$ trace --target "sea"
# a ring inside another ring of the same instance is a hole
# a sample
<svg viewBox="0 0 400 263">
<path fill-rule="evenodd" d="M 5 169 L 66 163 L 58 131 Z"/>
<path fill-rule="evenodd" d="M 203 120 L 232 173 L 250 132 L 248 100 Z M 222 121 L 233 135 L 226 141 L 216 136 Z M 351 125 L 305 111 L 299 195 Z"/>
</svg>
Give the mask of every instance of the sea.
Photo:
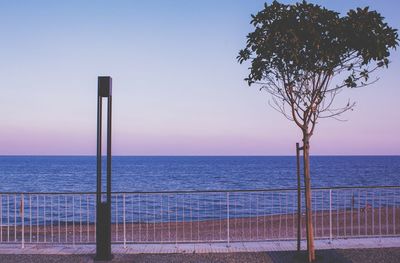
<svg viewBox="0 0 400 263">
<path fill-rule="evenodd" d="M 176 221 L 217 220 L 226 218 L 253 217 L 262 214 L 274 214 L 291 213 L 297 212 L 296 191 L 234 191 L 229 197 L 226 192 L 206 192 L 214 190 L 248 190 L 293 189 L 297 187 L 296 158 L 292 156 L 141 156 L 114 156 L 112 160 L 112 198 L 112 222 L 168 222 L 172 214 Z M 96 156 L 0 156 L 0 222 L 1 226 L 23 223 L 18 215 L 25 211 L 24 220 L 25 224 L 54 224 L 55 220 L 59 222 L 73 222 L 78 221 L 95 222 L 95 195 L 84 193 L 96 191 Z M 313 188 L 372 186 L 399 186 L 400 178 L 400 156 L 311 156 L 311 175 Z M 338 209 L 361 209 L 369 205 L 391 207 L 400 205 L 398 198 L 400 188 L 379 188 L 370 190 L 352 192 L 335 190 L 330 196 L 328 191 L 314 193 L 313 206 L 315 210 Z M 204 191 L 192 194 L 153 193 L 169 191 L 193 191 Z M 103 180 L 105 169 L 105 160 L 103 160 Z M 146 192 L 141 194 L 126 192 Z"/>
<path fill-rule="evenodd" d="M 194 190 L 236 190 L 293 188 L 297 187 L 296 170 L 296 158 L 292 156 L 113 156 L 112 161 L 112 192 L 132 192 Z M 0 156 L 0 192 L 96 192 L 96 156 Z M 332 187 L 400 185 L 400 156 L 311 156 L 311 187 Z M 105 173 L 105 161 L 102 167 Z"/>
</svg>

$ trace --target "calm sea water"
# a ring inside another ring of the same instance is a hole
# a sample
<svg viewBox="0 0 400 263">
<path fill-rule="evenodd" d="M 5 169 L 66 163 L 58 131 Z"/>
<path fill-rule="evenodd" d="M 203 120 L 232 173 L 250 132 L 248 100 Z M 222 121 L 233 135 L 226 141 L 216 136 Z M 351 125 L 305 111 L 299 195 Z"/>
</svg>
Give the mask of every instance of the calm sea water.
<svg viewBox="0 0 400 263">
<path fill-rule="evenodd" d="M 113 191 L 151 191 L 174 190 L 240 189 L 255 189 L 288 188 L 296 187 L 295 157 L 209 157 L 113 157 L 113 172 L 112 187 Z M 57 157 L 41 156 L 0 156 L 0 192 L 14 191 L 21 192 L 80 192 L 96 190 L 96 158 L 91 156 L 62 156 Z M 311 161 L 312 187 L 350 186 L 400 185 L 400 156 L 313 156 Z"/>
</svg>

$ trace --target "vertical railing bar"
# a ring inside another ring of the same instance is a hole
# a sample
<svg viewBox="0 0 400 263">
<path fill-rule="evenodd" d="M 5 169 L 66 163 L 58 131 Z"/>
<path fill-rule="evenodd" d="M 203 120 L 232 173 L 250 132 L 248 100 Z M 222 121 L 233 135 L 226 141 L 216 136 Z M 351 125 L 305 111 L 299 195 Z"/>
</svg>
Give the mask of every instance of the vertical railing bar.
<svg viewBox="0 0 400 263">
<path fill-rule="evenodd" d="M 29 209 L 30 225 L 30 243 L 32 243 L 32 205 L 31 198 L 31 194 L 29 194 Z"/>
<path fill-rule="evenodd" d="M 381 208 L 382 204 L 381 200 L 382 201 L 381 199 L 382 195 L 380 190 L 379 192 L 379 234 L 380 238 L 382 235 L 381 220 Z"/>
<path fill-rule="evenodd" d="M 125 204 L 125 194 L 123 194 L 123 239 L 124 237 L 123 244 L 124 248 L 126 248 L 126 225 L 125 210 L 126 209 Z"/>
<path fill-rule="evenodd" d="M 79 197 L 79 225 L 80 223 L 79 232 L 79 242 L 82 243 L 82 219 L 83 215 L 82 210 L 82 194 L 80 194 Z"/>
<path fill-rule="evenodd" d="M 175 240 L 177 242 L 175 242 L 177 246 L 178 238 L 178 232 L 177 228 L 178 220 L 178 199 L 176 194 L 175 197 L 175 213 L 176 211 L 175 216 Z"/>
<path fill-rule="evenodd" d="M 51 243 L 55 242 L 54 241 L 54 233 L 53 218 L 53 200 L 54 196 L 50 196 L 50 213 L 51 229 Z"/>
<path fill-rule="evenodd" d="M 250 237 L 250 241 L 251 240 L 253 239 L 252 222 L 253 213 L 252 208 L 253 203 L 252 200 L 252 194 L 250 193 L 248 193 L 249 201 L 249 211 L 250 217 L 249 219 L 251 220 L 248 220 L 250 232 L 249 230 Z"/>
<path fill-rule="evenodd" d="M 3 241 L 3 210 L 2 212 L 3 208 L 3 196 L 4 195 L 0 194 L 0 243 L 4 242 Z"/>
<path fill-rule="evenodd" d="M 213 221 L 215 220 L 215 205 L 214 196 L 212 199 L 212 240 L 215 240 L 215 225 Z"/>
<path fill-rule="evenodd" d="M 22 249 L 26 248 L 25 247 L 25 225 L 24 206 L 24 195 L 22 192 L 21 197 L 21 209 L 20 207 L 21 216 L 20 214 L 21 220 L 21 224 L 22 228 L 21 237 Z"/>
<path fill-rule="evenodd" d="M 75 246 L 75 195 L 72 195 L 72 220 L 73 236 L 73 246 Z"/>
<path fill-rule="evenodd" d="M 141 224 L 142 226 L 141 217 L 141 194 L 138 194 L 138 200 L 139 210 L 138 208 L 139 212 L 139 242 L 141 242 Z"/>
<path fill-rule="evenodd" d="M 351 236 L 354 236 L 353 229 L 353 221 L 354 213 L 353 215 L 354 211 L 353 213 L 354 205 L 354 189 L 351 189 L 351 234 L 350 232 Z"/>
<path fill-rule="evenodd" d="M 223 240 L 222 235 L 222 193 L 220 193 L 219 198 L 219 217 L 220 233 L 220 238 L 218 239 Z"/>
<path fill-rule="evenodd" d="M 3 196 L 4 195 L 0 194 L 0 243 L 4 242 L 3 241 L 3 210 L 2 212 L 3 208 Z"/>
<path fill-rule="evenodd" d="M 146 200 L 144 210 L 145 208 L 146 224 L 146 240 L 148 243 L 149 239 L 149 215 L 150 209 L 148 199 L 149 201 L 149 196 L 147 195 L 145 195 Z"/>
<path fill-rule="evenodd" d="M 89 203 L 89 194 L 87 194 L 86 197 L 86 217 L 87 223 L 86 221 L 87 231 L 87 236 L 86 241 L 87 243 L 90 242 L 90 231 L 89 227 L 90 227 L 89 223 L 90 219 L 89 206 L 90 208 Z"/>
<path fill-rule="evenodd" d="M 297 203 L 296 199 L 296 195 L 294 192 L 292 195 L 292 233 L 293 239 L 296 235 L 295 223 L 297 211 L 296 212 L 297 205 L 295 208 L 296 201 Z"/>
<path fill-rule="evenodd" d="M 397 198 L 394 205 L 395 207 L 395 213 L 396 213 L 398 208 L 399 208 L 399 199 L 398 201 L 399 193 L 400 192 L 397 188 Z M 395 227 L 395 234 L 397 234 L 396 225 L 397 227 L 396 222 L 394 223 Z M 395 216 L 395 221 L 396 219 L 396 215 Z"/>
<path fill-rule="evenodd" d="M 214 207 L 214 203 L 213 199 L 211 199 L 211 203 L 208 208 L 207 203 L 207 202 L 208 201 L 204 200 L 205 215 L 207 215 L 207 217 L 210 217 L 212 221 L 214 218 L 214 212 L 215 208 Z M 211 238 L 211 241 L 214 240 L 214 224 L 212 224 L 212 234 L 210 238 Z M 207 208 L 211 209 L 211 211 L 207 210 Z"/>
<path fill-rule="evenodd" d="M 318 218 L 319 222 L 320 220 L 320 224 L 319 225 L 315 223 L 315 238 L 318 238 L 322 236 L 319 236 L 319 232 L 320 230 L 322 234 L 323 233 L 321 227 L 323 218 L 321 215 L 322 210 L 320 211 L 318 210 L 319 206 L 319 203 L 317 202 L 321 202 L 322 204 L 322 199 L 321 195 L 323 195 L 323 191 L 318 190 L 318 191 L 315 192 L 315 207 L 316 213 L 315 218 L 316 216 L 316 222 Z"/>
<path fill-rule="evenodd" d="M 233 201 L 233 215 L 236 215 L 232 218 L 234 218 L 234 229 L 233 233 L 234 233 L 233 237 L 235 237 L 235 233 L 237 237 L 238 236 L 240 235 L 236 234 L 238 233 L 237 229 L 238 219 L 238 212 L 237 198 L 238 194 L 233 192 L 232 191 Z M 232 239 L 235 240 L 235 238 Z"/>
<path fill-rule="evenodd" d="M 356 191 L 358 192 L 358 201 L 357 199 L 358 208 L 357 206 L 358 212 L 358 236 L 361 236 L 361 226 L 360 213 L 361 199 L 360 194 L 360 190 Z"/>
<path fill-rule="evenodd" d="M 198 200 L 197 205 L 198 203 L 197 219 L 197 239 L 199 242 L 200 238 L 200 194 L 198 194 Z"/>
<path fill-rule="evenodd" d="M 10 209 L 9 205 L 10 207 L 9 198 L 9 194 L 7 194 L 7 242 L 11 241 L 9 240 L 10 238 Z"/>
<path fill-rule="evenodd" d="M 286 191 L 285 196 L 285 239 L 289 238 L 288 237 L 288 194 Z"/>
<path fill-rule="evenodd" d="M 117 193 L 114 197 L 115 203 L 115 229 L 116 227 L 115 235 L 116 241 L 118 241 L 119 235 L 118 231 L 119 229 L 118 211 L 118 195 Z"/>
<path fill-rule="evenodd" d="M 171 195 L 167 194 L 167 203 L 168 219 L 168 241 L 171 241 L 171 217 L 170 212 L 171 214 L 170 207 L 170 196 Z"/>
<path fill-rule="evenodd" d="M 317 205 L 318 200 L 317 196 L 317 192 L 312 192 L 313 203 L 314 209 L 312 210 L 316 212 L 313 213 L 314 218 L 313 227 L 314 225 L 313 229 L 314 233 L 314 237 L 317 237 L 317 228 L 318 226 L 317 221 L 318 223 L 317 213 L 318 203 Z"/>
<path fill-rule="evenodd" d="M 61 211 L 60 202 L 61 195 L 59 195 L 57 199 L 58 205 L 57 212 L 58 210 L 58 243 L 61 243 L 61 224 L 60 226 L 61 218 L 61 213 L 60 215 Z"/>
<path fill-rule="evenodd" d="M 161 218 L 160 223 L 160 242 L 163 242 L 163 194 L 160 194 L 160 206 L 161 210 L 160 215 Z"/>
<path fill-rule="evenodd" d="M 156 199 L 156 195 L 152 196 L 154 197 L 153 210 L 154 215 L 153 218 L 153 242 L 157 241 L 156 240 L 156 204 L 157 200 Z"/>
<path fill-rule="evenodd" d="M 339 221 L 340 202 L 339 195 L 340 190 L 337 190 L 336 195 L 336 226 L 337 238 L 341 237 L 340 236 Z"/>
<path fill-rule="evenodd" d="M 149 232 L 148 228 L 149 230 L 148 214 L 149 210 L 148 203 L 148 195 L 144 195 L 143 197 L 144 201 L 143 206 L 144 211 L 143 211 L 145 219 L 145 226 L 146 240 L 148 243 L 149 239 Z"/>
<path fill-rule="evenodd" d="M 346 216 L 347 212 L 346 197 L 347 199 L 346 191 L 343 191 L 343 198 L 344 214 L 344 235 L 346 238 L 347 234 L 347 218 Z"/>
<path fill-rule="evenodd" d="M 39 240 L 39 195 L 36 195 L 36 212 L 37 210 L 36 217 L 36 233 L 37 231 L 36 241 L 38 244 Z"/>
<path fill-rule="evenodd" d="M 367 215 L 368 201 L 368 194 L 366 190 L 365 192 L 365 200 L 364 215 L 365 219 L 364 221 L 365 235 L 368 235 L 367 228 L 367 223 L 368 219 Z M 374 193 L 373 195 L 373 200 L 374 198 Z"/>
<path fill-rule="evenodd" d="M 332 189 L 329 189 L 329 242 L 332 243 Z"/>
<path fill-rule="evenodd" d="M 394 189 L 393 192 L 393 203 L 392 207 L 393 209 L 392 214 L 393 218 L 392 223 L 393 221 L 393 235 L 396 235 L 396 222 L 395 218 L 396 212 L 396 193 L 395 195 L 396 191 Z"/>
<path fill-rule="evenodd" d="M 375 194 L 373 190 L 372 193 L 371 211 L 372 217 L 372 228 L 371 235 L 375 235 L 375 202 L 376 204 L 375 199 Z M 369 209 L 369 207 L 367 204 L 365 209 L 367 213 Z M 378 223 L 380 224 L 380 219 L 378 219 Z M 379 215 L 380 217 L 380 214 Z"/>
<path fill-rule="evenodd" d="M 94 240 L 97 240 L 97 205 L 95 205 L 96 200 L 96 196 L 94 194 L 93 196 L 93 209 L 94 215 L 93 213 L 94 221 Z"/>
<path fill-rule="evenodd" d="M 219 226 L 219 236 L 218 240 L 222 240 L 221 229 L 222 231 L 221 224 L 221 196 L 222 194 L 221 193 L 218 195 L 216 195 L 216 206 L 218 210 L 214 210 L 219 212 L 217 216 L 218 216 Z"/>
<path fill-rule="evenodd" d="M 14 194 L 14 241 L 16 244 L 17 240 L 17 223 L 16 218 L 17 220 L 16 206 L 17 208 L 16 204 L 17 200 L 16 195 L 18 194 Z"/>
<path fill-rule="evenodd" d="M 151 195 L 145 195 L 146 201 L 147 202 L 144 202 L 145 215 L 146 219 L 146 240 L 147 242 L 150 241 L 150 234 L 149 227 L 150 229 L 149 223 L 151 211 L 151 208 L 149 202 Z"/>
<path fill-rule="evenodd" d="M 67 202 L 68 201 L 67 198 L 69 196 L 65 195 L 65 243 L 68 243 L 68 238 L 67 240 L 68 232 L 68 227 L 67 225 L 68 221 L 68 217 Z"/>
<path fill-rule="evenodd" d="M 263 223 L 263 235 L 265 240 L 267 239 L 266 230 L 266 223 L 267 213 L 266 208 L 267 204 L 266 197 L 266 192 L 263 192 L 262 196 L 263 196 L 264 207 L 263 212 L 264 210 L 263 216 L 264 214 Z"/>
<path fill-rule="evenodd" d="M 134 224 L 134 195 L 131 195 L 131 222 L 131 240 L 129 241 L 134 242 L 134 226 L 133 228 Z M 139 223 L 140 225 L 140 222 Z"/>
<path fill-rule="evenodd" d="M 317 208 L 317 196 L 315 192 L 311 193 L 311 195 L 314 196 L 314 210 L 315 211 L 314 214 L 314 229 L 313 227 L 314 233 L 314 237 L 318 236 L 317 235 L 317 210 L 316 212 Z M 313 197 L 310 197 L 312 198 L 313 198 Z"/>
<path fill-rule="evenodd" d="M 226 193 L 227 207 L 227 238 L 228 248 L 230 245 L 230 211 L 229 192 Z"/>
<path fill-rule="evenodd" d="M 289 206 L 290 206 L 289 204 L 290 200 L 291 192 L 287 192 L 285 193 L 286 197 L 286 220 L 285 224 L 286 224 L 285 228 L 286 234 L 285 239 L 288 239 L 289 237 L 289 233 L 290 229 L 289 224 L 290 226 L 290 220 L 289 216 L 291 212 Z"/>
<path fill-rule="evenodd" d="M 190 242 L 190 237 L 189 239 L 190 233 L 189 229 L 190 225 L 190 219 L 187 219 L 190 218 L 190 201 L 189 201 L 187 200 L 191 198 L 191 194 L 189 193 L 187 194 L 185 194 L 184 197 L 182 206 L 183 214 L 183 240 L 186 241 Z M 186 228 L 185 226 L 186 223 Z M 186 201 L 185 199 L 186 197 Z M 188 216 L 186 215 L 188 214 Z"/>
<path fill-rule="evenodd" d="M 280 241 L 281 237 L 281 225 L 282 221 L 281 220 L 282 210 L 282 206 L 281 193 L 278 194 L 279 200 L 279 221 L 278 236 L 278 241 Z"/>
<path fill-rule="evenodd" d="M 200 201 L 199 207 L 203 207 L 203 211 L 201 212 L 201 209 L 199 213 L 202 213 L 203 216 L 207 219 L 208 219 L 208 217 L 206 209 L 206 202 L 203 198 L 203 205 L 201 205 L 201 202 L 199 197 L 199 203 Z M 204 238 L 205 241 L 208 239 Z"/>
<path fill-rule="evenodd" d="M 185 241 L 185 199 L 186 195 L 183 195 L 182 198 L 182 241 Z"/>
<path fill-rule="evenodd" d="M 208 208 L 207 203 L 207 202 L 208 201 L 204 200 L 204 214 L 208 216 L 207 217 L 211 218 L 211 223 L 214 220 L 215 216 L 215 210 L 214 197 L 212 197 L 211 200 L 211 204 Z M 216 238 L 214 238 L 215 233 L 214 228 L 214 224 L 211 225 L 213 225 L 212 234 L 210 240 L 211 241 L 212 241 Z M 210 210 L 211 208 L 211 212 Z"/>
<path fill-rule="evenodd" d="M 274 192 L 271 192 L 271 215 L 270 219 L 271 223 L 271 229 L 270 227 L 271 231 L 270 231 L 271 233 L 271 239 L 273 239 L 274 235 L 273 220 L 274 222 Z"/>
<path fill-rule="evenodd" d="M 324 220 L 324 192 L 326 191 L 322 190 L 321 193 L 321 227 L 322 225 L 321 233 L 321 237 L 323 238 L 325 237 Z"/>
<path fill-rule="evenodd" d="M 47 234 L 46 223 L 47 225 L 46 220 L 46 195 L 43 195 L 43 227 L 44 243 L 48 242 L 47 241 Z"/>
<path fill-rule="evenodd" d="M 389 218 L 388 209 L 388 204 L 389 206 L 388 199 L 389 199 L 388 196 L 389 192 L 388 191 L 384 191 L 386 192 L 386 214 L 385 212 L 386 216 L 386 235 L 390 234 L 389 233 L 389 229 L 388 216 Z"/>
<path fill-rule="evenodd" d="M 189 194 L 189 216 L 190 220 L 189 218 L 190 226 L 190 242 L 193 242 L 192 229 L 192 224 L 193 226 L 192 221 L 193 221 L 192 214 L 192 194 Z"/>
<path fill-rule="evenodd" d="M 240 215 L 239 222 L 241 222 L 241 236 L 244 241 L 245 237 L 245 231 L 244 224 L 246 217 L 245 218 L 246 206 L 246 193 L 237 193 L 239 205 L 237 207 L 237 214 L 239 214 Z"/>
<path fill-rule="evenodd" d="M 255 194 L 256 198 L 256 240 L 260 239 L 259 238 L 259 228 L 258 223 L 259 217 L 258 213 L 259 205 L 258 195 L 257 193 Z"/>
</svg>

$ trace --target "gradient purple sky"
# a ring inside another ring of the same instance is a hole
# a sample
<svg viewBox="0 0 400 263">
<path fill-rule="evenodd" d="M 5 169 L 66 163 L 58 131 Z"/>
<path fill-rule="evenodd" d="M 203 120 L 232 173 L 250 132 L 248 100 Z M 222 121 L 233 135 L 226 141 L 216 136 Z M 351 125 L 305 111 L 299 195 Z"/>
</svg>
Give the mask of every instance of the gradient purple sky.
<svg viewBox="0 0 400 263">
<path fill-rule="evenodd" d="M 243 79 L 247 74 L 246 66 L 237 64 L 235 57 L 246 41 L 245 37 L 253 28 L 249 25 L 250 15 L 263 8 L 263 1 L 182 1 L 175 1 L 74 1 L 3 1 L 0 10 L 0 30 L 2 34 L 0 45 L 0 91 L 0 155 L 94 155 L 96 138 L 96 88 L 98 75 L 109 75 L 113 77 L 114 155 L 292 155 L 301 135 L 297 127 L 267 105 L 269 96 L 255 87 L 249 88 Z M 351 99 L 357 102 L 356 110 L 346 114 L 347 123 L 325 118 L 319 123 L 311 143 L 311 154 L 335 155 L 364 154 L 400 155 L 400 51 L 392 52 L 390 69 L 379 71 L 380 82 L 366 88 L 346 91 L 341 94 L 338 103 Z M 399 10 L 400 4 L 397 0 L 385 1 L 341 1 L 311 1 L 343 13 L 350 8 L 367 5 L 383 14 L 393 27 L 400 28 Z"/>
</svg>

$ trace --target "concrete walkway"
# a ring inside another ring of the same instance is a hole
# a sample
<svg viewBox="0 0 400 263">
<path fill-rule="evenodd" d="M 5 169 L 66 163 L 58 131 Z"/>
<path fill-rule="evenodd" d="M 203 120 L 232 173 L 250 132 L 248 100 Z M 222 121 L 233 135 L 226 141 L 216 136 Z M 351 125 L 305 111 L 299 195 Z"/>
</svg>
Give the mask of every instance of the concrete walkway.
<svg viewBox="0 0 400 263">
<path fill-rule="evenodd" d="M 156 254 L 187 253 L 221 253 L 244 252 L 282 251 L 296 251 L 296 241 L 271 241 L 269 242 L 243 242 L 231 243 L 229 246 L 225 243 L 219 243 L 177 244 L 129 244 L 125 247 L 122 245 L 112 245 L 112 251 L 116 254 Z M 49 254 L 64 255 L 95 254 L 95 245 L 57 245 L 31 244 L 27 245 L 23 248 L 16 244 L 0 244 L 0 254 Z M 386 238 L 369 238 L 333 240 L 331 243 L 327 240 L 315 240 L 316 249 L 320 250 L 339 249 L 383 248 L 388 248 L 395 247 L 400 248 L 400 237 L 392 238 L 388 237 Z M 306 249 L 306 244 L 304 240 L 302 243 L 302 250 Z"/>
</svg>

